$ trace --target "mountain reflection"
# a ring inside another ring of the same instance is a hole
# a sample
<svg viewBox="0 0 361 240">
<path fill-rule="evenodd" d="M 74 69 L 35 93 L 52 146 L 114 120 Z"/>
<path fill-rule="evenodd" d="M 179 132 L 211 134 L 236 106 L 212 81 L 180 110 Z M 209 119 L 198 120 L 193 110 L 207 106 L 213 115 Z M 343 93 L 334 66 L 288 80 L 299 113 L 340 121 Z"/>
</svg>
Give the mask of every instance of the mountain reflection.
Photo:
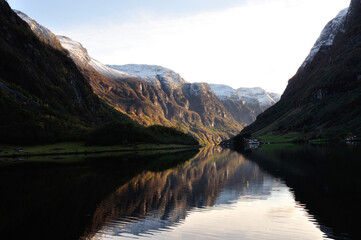
<svg viewBox="0 0 361 240">
<path fill-rule="evenodd" d="M 350 145 L 342 144 L 312 145 L 300 145 L 285 144 L 281 145 L 266 145 L 259 149 L 245 154 L 248 160 L 255 162 L 264 171 L 269 173 L 285 182 L 292 190 L 295 200 L 304 205 L 308 213 L 314 217 L 318 224 L 321 231 L 330 239 L 360 239 L 361 209 L 359 206 L 361 199 L 361 179 L 359 171 L 361 164 L 360 160 L 361 152 L 361 145 L 354 144 Z"/>
<path fill-rule="evenodd" d="M 91 224 L 87 229 L 83 238 L 101 238 L 102 233 L 108 233 L 118 236 L 124 234 L 141 235 L 175 226 L 184 220 L 193 208 L 205 208 L 223 204 L 231 204 L 243 197 L 249 199 L 266 199 L 270 194 L 275 180 L 260 170 L 258 165 L 247 160 L 240 154 L 219 148 L 205 148 L 197 155 L 181 166 L 160 172 L 145 172 L 134 178 L 129 182 L 121 187 L 108 198 L 100 203 L 93 216 Z"/>
</svg>

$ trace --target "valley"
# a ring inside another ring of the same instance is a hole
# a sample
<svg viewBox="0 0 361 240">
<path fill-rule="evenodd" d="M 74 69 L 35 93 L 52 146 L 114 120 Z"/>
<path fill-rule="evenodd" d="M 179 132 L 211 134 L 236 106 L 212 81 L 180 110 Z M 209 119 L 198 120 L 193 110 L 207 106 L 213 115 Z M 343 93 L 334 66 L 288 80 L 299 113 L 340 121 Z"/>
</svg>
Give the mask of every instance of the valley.
<svg viewBox="0 0 361 240">
<path fill-rule="evenodd" d="M 90 1 L 0 0 L 0 193 L 0 227 L 3 239 L 220 239 L 273 240 L 306 239 L 359 240 L 361 178 L 359 174 L 361 147 L 361 0 L 350 0 L 349 7 L 336 1 L 204 1 Z M 299 67 L 282 94 L 272 92 L 286 87 L 284 76 Z M 318 38 L 312 32 L 325 26 Z M 311 48 L 307 57 L 302 56 Z"/>
<path fill-rule="evenodd" d="M 144 126 L 159 125 L 176 128 L 194 137 L 202 144 L 218 144 L 222 141 L 234 136 L 246 126 L 253 122 L 257 115 L 276 103 L 280 99 L 280 94 L 268 93 L 261 88 L 247 89 L 249 88 L 234 89 L 228 86 L 204 83 L 190 83 L 183 79 L 181 75 L 169 69 L 159 66 L 135 64 L 123 65 L 105 65 L 92 58 L 82 44 L 64 36 L 57 36 L 48 29 L 40 25 L 25 14 L 18 11 L 17 14 L 31 26 L 32 31 L 44 42 L 56 48 L 60 45 L 64 51 L 68 51 L 70 56 L 92 87 L 94 92 L 105 102 L 115 109 L 123 113 Z"/>
</svg>

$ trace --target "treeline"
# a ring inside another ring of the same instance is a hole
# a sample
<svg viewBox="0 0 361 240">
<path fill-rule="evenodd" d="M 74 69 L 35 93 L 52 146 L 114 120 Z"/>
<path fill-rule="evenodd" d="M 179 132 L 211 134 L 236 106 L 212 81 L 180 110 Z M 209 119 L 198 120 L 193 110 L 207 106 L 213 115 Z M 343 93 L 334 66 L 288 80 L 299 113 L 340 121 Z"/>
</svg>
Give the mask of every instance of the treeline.
<svg viewBox="0 0 361 240">
<path fill-rule="evenodd" d="M 92 145 L 117 145 L 119 144 L 123 145 L 139 143 L 167 144 L 172 143 L 172 144 L 193 145 L 198 145 L 198 141 L 197 141 L 192 137 L 184 133 L 179 131 L 174 128 L 165 127 L 161 126 L 155 126 L 145 127 L 136 123 L 133 121 L 122 122 L 118 121 L 114 121 L 104 126 L 100 127 L 89 133 L 85 144 Z"/>
</svg>

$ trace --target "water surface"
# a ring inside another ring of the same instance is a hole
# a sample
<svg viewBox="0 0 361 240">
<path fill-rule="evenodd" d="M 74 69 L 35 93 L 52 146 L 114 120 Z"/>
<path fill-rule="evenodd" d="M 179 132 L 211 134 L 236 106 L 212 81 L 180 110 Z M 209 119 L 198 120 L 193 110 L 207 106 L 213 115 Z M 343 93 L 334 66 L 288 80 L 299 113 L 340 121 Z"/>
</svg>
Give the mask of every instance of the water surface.
<svg viewBox="0 0 361 240">
<path fill-rule="evenodd" d="M 188 151 L 140 155 L 88 157 L 73 164 L 22 163 L 0 168 L 0 191 L 7 194 L 0 201 L 0 230 L 6 235 L 26 239 L 216 239 L 358 239 L 360 178 L 358 173 L 360 148 L 356 146 L 271 145 L 252 152 L 241 153 L 219 148 L 205 148 L 198 151 Z"/>
</svg>

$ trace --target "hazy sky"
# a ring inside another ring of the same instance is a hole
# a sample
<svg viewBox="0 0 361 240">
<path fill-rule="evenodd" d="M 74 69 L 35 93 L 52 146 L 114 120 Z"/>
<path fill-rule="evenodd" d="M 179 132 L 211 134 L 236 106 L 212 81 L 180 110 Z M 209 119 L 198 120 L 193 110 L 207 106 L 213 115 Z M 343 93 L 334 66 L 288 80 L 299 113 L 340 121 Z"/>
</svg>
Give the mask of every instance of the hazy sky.
<svg viewBox="0 0 361 240">
<path fill-rule="evenodd" d="M 169 68 L 181 74 L 187 81 L 196 82 L 223 83 L 235 88 L 259 86 L 269 91 L 282 93 L 287 84 L 288 79 L 292 77 L 305 59 L 324 26 L 330 20 L 341 10 L 349 5 L 350 0 L 176 0 L 68 0 L 56 1 L 42 0 L 8 0 L 11 7 L 22 11 L 57 34 L 65 35 L 82 43 L 92 57 L 106 64 L 155 64 Z"/>
</svg>

